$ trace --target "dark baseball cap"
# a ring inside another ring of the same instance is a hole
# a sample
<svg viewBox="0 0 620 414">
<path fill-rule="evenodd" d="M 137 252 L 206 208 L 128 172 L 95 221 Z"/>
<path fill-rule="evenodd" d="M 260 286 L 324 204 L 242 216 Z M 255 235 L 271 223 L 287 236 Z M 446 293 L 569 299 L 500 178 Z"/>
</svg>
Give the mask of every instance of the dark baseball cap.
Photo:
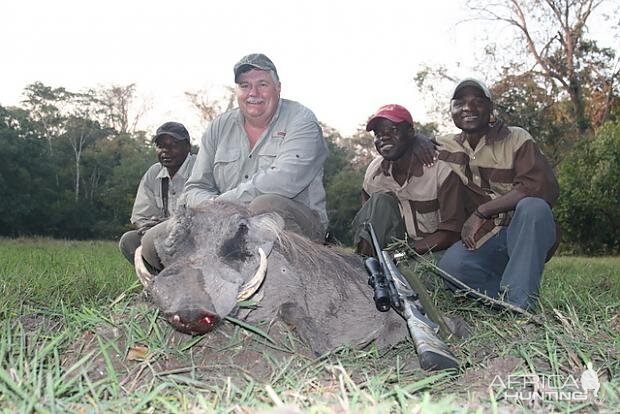
<svg viewBox="0 0 620 414">
<path fill-rule="evenodd" d="M 156 142 L 157 138 L 164 135 L 168 135 L 180 141 L 185 140 L 190 141 L 190 136 L 187 130 L 183 124 L 176 122 L 171 121 L 163 124 L 156 130 L 156 134 L 152 137 L 152 142 Z"/>
<path fill-rule="evenodd" d="M 372 131 L 380 118 L 384 118 L 396 123 L 406 122 L 413 126 L 412 116 L 409 111 L 404 107 L 400 105 L 396 104 L 389 104 L 383 106 L 379 108 L 375 114 L 371 117 L 367 124 L 366 129 L 368 131 Z"/>
<path fill-rule="evenodd" d="M 245 56 L 236 63 L 234 67 L 234 76 L 235 82 L 237 84 L 238 76 L 248 70 L 248 67 L 266 71 L 273 71 L 277 79 L 280 80 L 275 66 L 273 62 L 265 55 L 261 53 L 254 53 Z"/>
<path fill-rule="evenodd" d="M 477 79 L 473 78 L 463 78 L 456 86 L 452 95 L 453 100 L 457 94 L 461 89 L 465 87 L 470 86 L 474 87 L 482 91 L 484 95 L 492 102 L 492 99 L 490 91 L 486 85 L 481 81 Z"/>
</svg>

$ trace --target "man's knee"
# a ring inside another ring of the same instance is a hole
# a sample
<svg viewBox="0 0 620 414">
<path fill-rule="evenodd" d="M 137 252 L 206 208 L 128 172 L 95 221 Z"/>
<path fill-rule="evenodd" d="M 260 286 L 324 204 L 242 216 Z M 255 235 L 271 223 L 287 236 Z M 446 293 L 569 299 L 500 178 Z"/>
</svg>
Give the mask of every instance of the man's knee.
<svg viewBox="0 0 620 414">
<path fill-rule="evenodd" d="M 445 251 L 442 256 L 438 263 L 438 267 L 444 271 L 451 275 L 456 275 L 460 274 L 462 269 L 463 263 L 463 258 L 466 251 L 462 245 L 462 242 L 459 240 L 446 250 Z"/>
<path fill-rule="evenodd" d="M 279 209 L 285 209 L 290 205 L 292 200 L 288 198 L 279 195 L 273 194 L 263 194 L 255 198 L 249 203 L 248 208 L 251 212 L 255 213 L 259 213 L 271 211 Z"/>
<path fill-rule="evenodd" d="M 535 197 L 526 197 L 518 202 L 515 211 L 515 216 L 523 217 L 532 220 L 553 220 L 553 216 L 551 208 L 545 200 Z"/>
<path fill-rule="evenodd" d="M 253 214 L 258 214 L 270 212 L 278 213 L 284 220 L 285 224 L 285 229 L 298 233 L 316 242 L 323 243 L 325 236 L 325 231 L 324 227 L 321 223 L 318 213 L 300 202 L 275 194 L 267 194 L 256 197 L 248 206 L 248 210 Z"/>
<path fill-rule="evenodd" d="M 133 263 L 133 256 L 136 250 L 140 245 L 141 241 L 141 237 L 137 231 L 133 230 L 127 232 L 122 235 L 119 241 L 119 248 L 124 257 L 131 263 Z"/>
<path fill-rule="evenodd" d="M 379 192 L 371 194 L 367 202 L 372 204 L 376 210 L 381 211 L 385 211 L 386 209 L 390 209 L 399 211 L 398 203 L 397 199 L 393 193 Z"/>
<path fill-rule="evenodd" d="M 162 270 L 163 266 L 155 247 L 155 239 L 163 237 L 168 233 L 168 222 L 164 221 L 146 231 L 143 236 L 141 241 L 142 249 L 142 256 L 146 263 L 158 271 Z"/>
</svg>

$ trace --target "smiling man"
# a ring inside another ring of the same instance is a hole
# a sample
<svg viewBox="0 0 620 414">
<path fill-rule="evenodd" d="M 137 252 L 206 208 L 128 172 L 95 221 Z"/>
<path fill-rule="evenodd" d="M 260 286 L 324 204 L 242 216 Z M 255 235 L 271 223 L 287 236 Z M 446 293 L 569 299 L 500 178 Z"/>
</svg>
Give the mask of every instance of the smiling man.
<svg viewBox="0 0 620 414">
<path fill-rule="evenodd" d="M 377 235 L 379 244 L 384 248 L 389 242 L 407 237 L 412 241 L 412 248 L 420 254 L 442 251 L 457 241 L 463 224 L 468 215 L 466 202 L 464 195 L 466 190 L 459 178 L 446 163 L 439 161 L 432 165 L 423 163 L 417 155 L 415 141 L 421 138 L 415 132 L 411 115 L 407 109 L 399 105 L 392 104 L 381 107 L 367 123 L 366 130 L 374 132 L 374 144 L 379 154 L 367 168 L 364 180 L 362 195 L 364 203 L 353 222 L 354 236 L 358 253 L 368 256 L 373 255 L 369 234 L 364 228 L 364 223 L 370 220 Z"/>
<path fill-rule="evenodd" d="M 555 225 L 551 208 L 559 195 L 559 187 L 551 167 L 529 133 L 518 127 L 507 126 L 493 115 L 493 104 L 489 89 L 480 81 L 470 78 L 459 82 L 454 91 L 450 106 L 453 122 L 462 132 L 438 138 L 442 145 L 439 158 L 449 164 L 467 186 L 477 208 L 464 224 L 461 236 L 462 240 L 448 249 L 439 264 L 441 268 L 471 287 L 493 296 L 501 296 L 509 303 L 522 308 L 530 306 L 536 301 L 545 261 L 552 253 L 557 238 Z"/>
<path fill-rule="evenodd" d="M 242 58 L 233 68 L 238 107 L 229 111 L 214 119 L 201 139 L 201 147 L 192 173 L 185 187 L 185 204 L 192 209 L 214 200 L 226 200 L 245 205 L 254 213 L 276 212 L 284 218 L 286 228 L 306 236 L 314 241 L 323 241 L 327 222 L 323 176 L 323 164 L 327 157 L 327 146 L 320 126 L 313 112 L 297 102 L 280 98 L 281 85 L 276 68 L 272 61 L 263 54 L 251 54 Z M 156 231 L 167 231 L 159 225 L 146 235 L 143 241 L 143 258 L 156 269 L 162 268 L 152 243 Z"/>
<path fill-rule="evenodd" d="M 140 244 L 142 237 L 147 230 L 166 220 L 171 212 L 176 208 L 177 201 L 183 190 L 185 183 L 189 177 L 196 157 L 190 153 L 191 148 L 190 137 L 186 128 L 182 124 L 175 122 L 166 122 L 158 128 L 152 140 L 155 145 L 159 162 L 151 166 L 141 179 L 133 207 L 131 218 L 131 222 L 137 229 L 124 233 L 120 240 L 119 247 L 124 256 L 132 263 L 134 252 Z"/>
</svg>

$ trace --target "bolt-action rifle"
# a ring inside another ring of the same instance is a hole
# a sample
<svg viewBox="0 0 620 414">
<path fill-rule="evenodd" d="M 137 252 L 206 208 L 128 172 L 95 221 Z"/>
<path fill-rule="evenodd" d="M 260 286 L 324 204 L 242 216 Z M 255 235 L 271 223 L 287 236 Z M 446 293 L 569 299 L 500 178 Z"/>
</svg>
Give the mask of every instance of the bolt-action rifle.
<svg viewBox="0 0 620 414">
<path fill-rule="evenodd" d="M 366 228 L 370 236 L 375 256 L 365 259 L 365 265 L 369 275 L 369 284 L 374 290 L 374 300 L 378 311 L 385 312 L 392 308 L 406 320 L 408 328 L 417 351 L 421 368 L 430 371 L 450 369 L 458 369 L 459 363 L 448 347 L 438 336 L 439 325 L 425 316 L 416 305 L 418 295 L 410 286 L 406 279 L 397 268 L 392 258 L 388 252 L 381 249 L 371 223 L 367 221 Z"/>
</svg>

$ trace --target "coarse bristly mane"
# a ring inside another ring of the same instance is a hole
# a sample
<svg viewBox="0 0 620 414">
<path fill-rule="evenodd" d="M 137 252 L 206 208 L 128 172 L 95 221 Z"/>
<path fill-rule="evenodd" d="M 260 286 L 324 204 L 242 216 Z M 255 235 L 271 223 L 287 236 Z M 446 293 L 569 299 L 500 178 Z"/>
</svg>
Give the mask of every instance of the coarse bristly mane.
<svg viewBox="0 0 620 414">
<path fill-rule="evenodd" d="M 294 232 L 287 230 L 278 230 L 276 222 L 272 224 L 268 221 L 264 221 L 264 226 L 265 230 L 278 231 L 278 235 L 274 248 L 280 252 L 290 263 L 293 268 L 303 269 L 312 274 L 319 272 L 330 274 L 340 280 L 346 280 L 345 275 L 353 275 L 359 272 L 359 268 L 354 267 L 351 262 L 356 259 L 344 257 L 347 253 L 336 248 L 323 245 L 312 241 Z M 365 278 L 365 274 L 359 276 Z"/>
</svg>

